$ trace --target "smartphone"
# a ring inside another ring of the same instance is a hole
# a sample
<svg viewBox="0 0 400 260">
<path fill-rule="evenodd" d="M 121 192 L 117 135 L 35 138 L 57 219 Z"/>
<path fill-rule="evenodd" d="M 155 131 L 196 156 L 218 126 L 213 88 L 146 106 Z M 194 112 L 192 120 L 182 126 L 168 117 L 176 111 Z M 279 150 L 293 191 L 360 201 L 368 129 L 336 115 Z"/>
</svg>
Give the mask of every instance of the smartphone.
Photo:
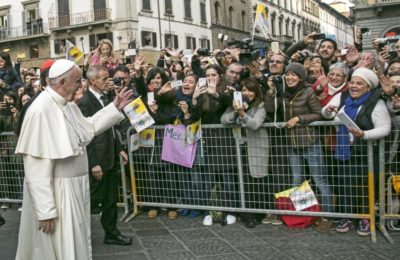
<svg viewBox="0 0 400 260">
<path fill-rule="evenodd" d="M 201 87 L 206 86 L 207 82 L 207 79 L 205 78 L 199 78 L 198 83 L 199 87 Z"/>
<path fill-rule="evenodd" d="M 243 101 L 242 98 L 242 93 L 240 91 L 236 91 L 233 93 L 234 101 L 239 101 L 240 103 L 241 105 Z"/>
<path fill-rule="evenodd" d="M 239 62 L 243 65 L 245 65 L 251 63 L 253 59 L 251 53 L 240 53 L 239 56 Z"/>
<path fill-rule="evenodd" d="M 183 85 L 183 84 L 182 80 L 174 80 L 176 81 L 172 81 L 171 84 L 171 85 L 173 89 L 177 89 Z"/>
<path fill-rule="evenodd" d="M 313 39 L 316 40 L 321 40 L 326 38 L 326 35 L 324 33 L 321 33 L 313 35 Z"/>
<path fill-rule="evenodd" d="M 279 52 L 279 42 L 272 42 L 271 45 L 271 51 L 275 53 Z"/>
<path fill-rule="evenodd" d="M 343 56 L 347 55 L 348 51 L 348 49 L 341 49 L 341 56 Z"/>
<path fill-rule="evenodd" d="M 154 101 L 154 92 L 147 92 L 147 103 L 150 105 L 152 105 Z"/>
</svg>

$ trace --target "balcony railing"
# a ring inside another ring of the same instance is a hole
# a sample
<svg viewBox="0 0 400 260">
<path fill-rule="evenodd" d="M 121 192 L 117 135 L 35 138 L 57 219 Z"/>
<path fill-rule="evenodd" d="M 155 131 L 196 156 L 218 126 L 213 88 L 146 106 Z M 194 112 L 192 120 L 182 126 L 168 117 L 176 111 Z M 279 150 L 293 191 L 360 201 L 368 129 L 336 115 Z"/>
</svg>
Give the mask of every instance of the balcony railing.
<svg viewBox="0 0 400 260">
<path fill-rule="evenodd" d="M 0 41 L 8 40 L 16 38 L 27 37 L 31 36 L 40 35 L 47 32 L 48 30 L 48 26 L 47 24 L 39 23 L 30 23 L 26 26 L 10 28 L 0 28 Z"/>
<path fill-rule="evenodd" d="M 71 14 L 67 15 L 59 16 L 49 17 L 49 25 L 50 29 L 53 29 L 61 27 L 65 27 L 81 25 L 87 24 L 95 22 L 107 20 L 111 19 L 111 9 L 107 8 L 105 9 L 99 9 L 91 11 Z"/>
</svg>

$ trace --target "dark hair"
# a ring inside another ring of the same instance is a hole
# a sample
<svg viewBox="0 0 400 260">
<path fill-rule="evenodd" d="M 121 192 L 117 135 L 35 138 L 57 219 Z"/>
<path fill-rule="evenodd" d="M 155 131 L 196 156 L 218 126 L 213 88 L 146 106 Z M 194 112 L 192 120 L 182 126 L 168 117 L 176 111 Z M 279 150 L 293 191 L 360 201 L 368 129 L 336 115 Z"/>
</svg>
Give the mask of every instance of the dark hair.
<svg viewBox="0 0 400 260">
<path fill-rule="evenodd" d="M 337 49 L 337 45 L 336 41 L 330 38 L 326 38 L 322 40 L 321 41 L 319 45 L 320 47 L 324 42 L 328 41 L 332 43 L 334 47 L 335 52 Z"/>
<path fill-rule="evenodd" d="M 397 58 L 390 60 L 390 62 L 389 62 L 384 74 L 387 75 L 388 73 L 389 68 L 392 64 L 396 63 L 400 63 L 400 58 Z"/>
<path fill-rule="evenodd" d="M 400 71 L 394 71 L 388 74 L 389 77 L 396 76 L 400 76 Z"/>
<path fill-rule="evenodd" d="M 16 93 L 15 93 L 11 91 L 6 91 L 8 92 L 3 93 L 2 98 L 3 100 L 4 96 L 8 96 L 12 98 L 14 101 L 14 106 L 16 106 L 18 101 L 18 97 L 17 97 Z"/>
<path fill-rule="evenodd" d="M 194 78 L 196 83 L 197 83 L 199 78 L 196 74 L 190 73 L 192 74 L 188 74 L 184 76 L 184 79 L 188 77 L 189 77 L 189 76 Z"/>
<path fill-rule="evenodd" d="M 114 73 L 118 72 L 118 71 L 129 74 L 130 72 L 130 70 L 126 65 L 120 64 L 114 69 Z"/>
<path fill-rule="evenodd" d="M 310 60 L 311 61 L 315 58 L 319 58 L 321 61 L 321 65 L 324 71 L 325 75 L 329 73 L 329 65 L 327 61 L 319 55 L 317 54 L 315 55 L 313 55 Z"/>
<path fill-rule="evenodd" d="M 169 81 L 169 79 L 167 75 L 164 70 L 164 69 L 158 67 L 154 67 L 148 71 L 146 78 L 146 84 L 150 84 L 151 80 L 155 78 L 157 74 L 161 74 L 160 75 L 162 79 L 162 85 L 163 85 Z"/>
<path fill-rule="evenodd" d="M 207 71 L 209 69 L 214 69 L 220 76 L 224 74 L 224 71 L 223 70 L 219 65 L 215 64 L 210 64 L 206 67 L 205 71 Z"/>
<path fill-rule="evenodd" d="M 241 79 L 240 86 L 241 91 L 245 86 L 247 90 L 248 90 L 255 93 L 254 107 L 257 108 L 259 104 L 263 101 L 263 95 L 260 83 L 259 84 L 258 80 L 253 77 L 249 77 L 242 80 Z"/>
<path fill-rule="evenodd" d="M 5 61 L 5 65 L 4 68 L 11 68 L 13 67 L 10 56 L 7 52 L 0 52 L 0 58 L 4 60 Z"/>
</svg>

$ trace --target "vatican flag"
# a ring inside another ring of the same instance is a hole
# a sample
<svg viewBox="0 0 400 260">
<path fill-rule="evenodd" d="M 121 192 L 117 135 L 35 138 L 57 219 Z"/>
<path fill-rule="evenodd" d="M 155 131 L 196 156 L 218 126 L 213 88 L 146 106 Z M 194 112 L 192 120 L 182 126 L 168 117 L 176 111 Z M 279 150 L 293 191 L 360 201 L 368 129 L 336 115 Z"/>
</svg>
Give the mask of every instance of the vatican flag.
<svg viewBox="0 0 400 260">
<path fill-rule="evenodd" d="M 253 29 L 253 38 L 256 26 L 262 33 L 263 34 L 265 38 L 269 39 L 271 38 L 269 32 L 269 24 L 268 20 L 269 16 L 269 10 L 265 3 L 259 2 L 257 2 L 257 6 L 256 11 L 254 24 Z"/>
<path fill-rule="evenodd" d="M 66 39 L 66 59 L 76 62 L 80 60 L 83 56 L 83 52 L 73 44 L 73 43 Z"/>
</svg>

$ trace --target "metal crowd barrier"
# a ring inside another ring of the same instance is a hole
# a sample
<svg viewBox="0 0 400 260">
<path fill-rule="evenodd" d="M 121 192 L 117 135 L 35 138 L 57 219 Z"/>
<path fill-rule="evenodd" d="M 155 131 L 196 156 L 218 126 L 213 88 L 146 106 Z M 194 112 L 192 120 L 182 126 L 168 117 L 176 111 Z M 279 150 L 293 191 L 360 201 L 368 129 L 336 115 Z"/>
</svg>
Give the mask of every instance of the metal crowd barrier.
<svg viewBox="0 0 400 260">
<path fill-rule="evenodd" d="M 5 204 L 16 203 L 22 203 L 23 193 L 23 189 L 24 169 L 22 156 L 14 153 L 18 138 L 13 132 L 4 132 L 0 134 L 0 204 L 7 203 Z M 120 159 L 120 165 L 121 181 L 119 187 L 119 199 L 118 206 L 124 208 L 124 212 L 120 219 L 122 221 L 130 212 L 130 207 L 129 209 L 131 195 L 127 188 L 126 175 L 125 167 L 122 163 L 122 159 Z M 123 140 L 120 133 L 116 131 L 118 137 L 122 144 L 126 146 L 126 141 Z"/>
<path fill-rule="evenodd" d="M 142 207 L 179 208 L 233 212 L 267 213 L 282 215 L 313 216 L 336 218 L 366 219 L 370 221 L 372 242 L 376 242 L 375 215 L 375 192 L 374 167 L 378 167 L 378 141 L 369 141 L 368 143 L 352 144 L 350 161 L 343 161 L 335 159 L 336 130 L 338 123 L 332 122 L 316 122 L 304 128 L 300 135 L 295 129 L 283 128 L 284 123 L 263 123 L 258 137 L 242 128 L 233 128 L 220 125 L 202 125 L 202 138 L 197 144 L 195 162 L 191 169 L 161 160 L 164 131 L 164 126 L 154 126 L 155 134 L 139 137 L 139 150 L 133 127 L 127 131 L 130 168 L 133 204 L 133 213 L 124 221 L 129 221 L 141 212 Z M 300 184 L 308 179 L 321 207 L 320 212 L 280 210 L 275 209 L 275 194 Z M 253 177 L 254 173 L 265 174 L 265 177 Z M 314 145 L 307 146 L 308 142 Z"/>
<path fill-rule="evenodd" d="M 387 238 L 389 242 L 394 243 L 394 242 L 387 230 L 388 229 L 394 231 L 400 231 L 400 154 L 399 147 L 400 129 L 395 121 L 390 135 L 384 139 L 380 141 L 379 166 L 379 220 L 379 228 L 383 235 Z"/>
</svg>

